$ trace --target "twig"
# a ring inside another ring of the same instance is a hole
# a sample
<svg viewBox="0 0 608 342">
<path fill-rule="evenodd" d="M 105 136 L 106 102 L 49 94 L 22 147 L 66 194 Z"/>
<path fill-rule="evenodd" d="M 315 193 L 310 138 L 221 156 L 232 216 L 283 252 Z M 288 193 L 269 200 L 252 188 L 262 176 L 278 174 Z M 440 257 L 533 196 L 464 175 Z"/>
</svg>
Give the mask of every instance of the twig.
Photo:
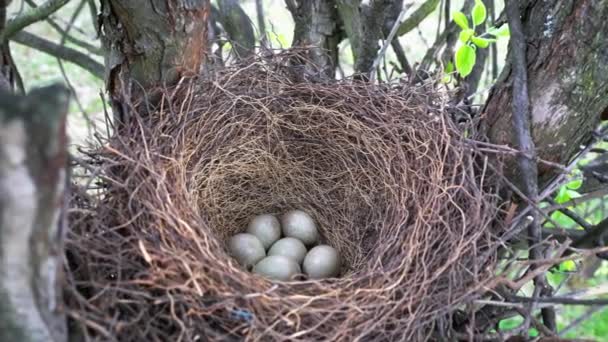
<svg viewBox="0 0 608 342">
<path fill-rule="evenodd" d="M 49 25 L 70 42 L 82 48 L 93 54 L 101 56 L 103 55 L 103 51 L 101 48 L 87 42 L 81 40 L 73 36 L 66 33 L 57 22 L 52 19 L 53 18 L 47 17 L 46 21 Z M 28 5 L 33 8 L 37 8 L 39 6 L 32 0 L 24 0 Z"/>
<path fill-rule="evenodd" d="M 512 105 L 513 109 L 512 122 L 515 135 L 516 147 L 527 155 L 518 157 L 518 163 L 525 194 L 536 204 L 538 200 L 538 172 L 535 160 L 535 146 L 530 133 L 530 113 L 527 83 L 526 42 L 520 15 L 519 2 L 509 0 L 506 4 L 506 9 L 511 35 L 511 55 L 514 81 L 513 88 Z M 532 214 L 534 219 L 528 228 L 530 252 L 528 257 L 533 260 L 543 259 L 543 252 L 540 243 L 542 235 L 538 212 L 534 211 Z M 543 273 L 534 277 L 535 295 L 545 296 L 551 294 L 551 290 Z M 544 324 L 552 331 L 556 331 L 555 312 L 552 308 L 545 308 L 541 310 Z M 535 301 L 531 301 L 530 318 L 534 309 Z"/>
<path fill-rule="evenodd" d="M 387 38 L 384 42 L 382 47 L 380 51 L 373 62 L 370 74 L 370 82 L 374 83 L 375 79 L 375 75 L 376 69 L 379 65 L 380 61 L 383 59 L 388 47 L 391 43 L 395 36 L 402 20 L 409 9 L 413 4 L 405 4 L 402 9 L 393 26 Z"/>
<path fill-rule="evenodd" d="M 90 72 L 93 75 L 98 78 L 103 79 L 104 71 L 104 66 L 88 56 L 77 50 L 68 47 L 62 46 L 25 31 L 21 31 L 12 37 L 11 40 L 18 43 L 40 51 L 75 64 Z"/>
<path fill-rule="evenodd" d="M 24 28 L 36 22 L 43 20 L 66 4 L 70 0 L 49 0 L 37 8 L 33 8 L 21 15 L 8 22 L 6 27 L 0 34 L 0 44 L 2 44 Z"/>
<path fill-rule="evenodd" d="M 543 211 L 549 212 L 579 205 L 594 199 L 602 198 L 608 195 L 608 187 L 604 187 L 594 191 L 584 194 L 580 197 L 574 198 L 566 202 L 559 204 L 553 204 L 549 206 L 543 208 Z"/>
<path fill-rule="evenodd" d="M 412 70 L 411 66 L 399 41 L 400 40 L 392 40 L 391 45 L 399 63 L 401 68 L 402 72 L 411 77 L 412 75 Z"/>
<path fill-rule="evenodd" d="M 83 106 L 74 87 L 68 77 L 62 61 L 59 57 L 57 60 L 61 73 L 66 83 L 70 89 L 73 95 L 75 101 L 87 124 L 88 132 L 89 130 L 89 137 L 92 133 L 91 129 L 94 124 L 90 118 L 90 115 L 86 111 Z M 65 47 L 65 43 L 70 30 L 71 30 L 77 18 L 86 5 L 86 0 L 81 0 L 79 4 L 72 15 L 64 31 L 64 33 L 61 39 L 60 44 L 61 47 Z"/>
<path fill-rule="evenodd" d="M 426 18 L 435 11 L 440 1 L 438 0 L 427 0 L 417 8 L 407 19 L 402 22 L 398 20 L 400 23 L 396 33 L 398 37 L 401 36 L 409 32 L 416 27 Z"/>
<path fill-rule="evenodd" d="M 582 217 L 572 210 L 571 210 L 567 208 L 561 208 L 556 211 L 559 211 L 573 220 L 573 221 L 586 230 L 590 230 L 593 226 L 590 224 Z M 557 204 L 553 199 L 549 198 L 547 200 L 549 203 L 554 205 Z"/>
</svg>

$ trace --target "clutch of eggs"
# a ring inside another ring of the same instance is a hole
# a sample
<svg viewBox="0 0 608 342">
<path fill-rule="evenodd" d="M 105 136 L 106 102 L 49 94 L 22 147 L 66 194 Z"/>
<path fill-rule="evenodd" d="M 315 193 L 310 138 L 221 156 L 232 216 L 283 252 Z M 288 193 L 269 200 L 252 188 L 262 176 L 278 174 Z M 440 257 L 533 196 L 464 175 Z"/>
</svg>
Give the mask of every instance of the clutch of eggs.
<svg viewBox="0 0 608 342">
<path fill-rule="evenodd" d="M 279 219 L 271 214 L 263 214 L 253 217 L 248 224 L 246 232 L 237 234 L 230 239 L 228 245 L 229 252 L 239 264 L 252 271 L 273 280 L 286 281 L 292 280 L 303 271 L 311 279 L 320 279 L 338 276 L 340 269 L 340 259 L 337 251 L 329 245 L 316 245 L 319 240 L 319 234 L 314 219 L 307 213 L 301 210 L 292 210 L 283 214 Z"/>
</svg>

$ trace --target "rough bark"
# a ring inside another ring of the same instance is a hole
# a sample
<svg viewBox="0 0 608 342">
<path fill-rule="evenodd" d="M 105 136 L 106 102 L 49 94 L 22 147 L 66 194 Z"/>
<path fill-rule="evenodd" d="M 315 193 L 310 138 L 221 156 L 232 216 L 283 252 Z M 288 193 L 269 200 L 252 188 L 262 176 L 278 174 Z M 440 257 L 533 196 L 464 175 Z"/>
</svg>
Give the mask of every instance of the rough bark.
<svg viewBox="0 0 608 342">
<path fill-rule="evenodd" d="M 294 35 L 292 46 L 312 47 L 308 56 L 310 61 L 314 63 L 314 67 L 319 70 L 322 77 L 334 78 L 338 55 L 338 45 L 341 39 L 338 20 L 338 15 L 335 2 L 330 0 L 303 0 L 296 2 L 292 0 L 286 2 L 295 22 Z"/>
<path fill-rule="evenodd" d="M 39 90 L 33 91 L 27 97 L 11 95 L 0 91 L 0 341 L 67 341 L 65 317 L 62 308 L 62 274 L 64 221 L 60 215 L 64 197 L 63 193 L 66 180 L 66 142 L 65 125 L 69 93 L 64 87 L 52 86 Z"/>
<path fill-rule="evenodd" d="M 378 43 L 383 35 L 385 16 L 385 9 L 391 5 L 391 1 L 387 0 L 371 0 L 369 1 L 362 1 L 360 5 L 361 27 L 360 41 L 357 55 L 357 59 L 355 63 L 355 71 L 361 73 L 366 74 L 370 73 L 377 54 L 380 47 Z M 393 0 L 392 2 L 398 2 Z"/>
<path fill-rule="evenodd" d="M 533 139 L 540 158 L 559 163 L 568 162 L 579 150 L 581 144 L 587 143 L 592 131 L 598 124 L 602 115 L 608 116 L 608 20 L 608 0 L 564 0 L 560 1 L 530 1 L 524 7 L 522 12 L 525 36 L 527 37 L 527 66 Z M 488 135 L 494 143 L 512 145 L 510 125 L 511 119 L 511 88 L 513 81 L 512 69 L 507 65 L 492 91 L 484 109 L 488 124 Z M 550 168 L 540 166 L 539 171 L 542 181 L 551 177 Z M 507 172 L 515 179 L 521 177 L 513 167 Z"/>
<path fill-rule="evenodd" d="M 126 111 L 121 107 L 125 101 L 142 96 L 143 92 L 157 86 L 173 85 L 182 76 L 199 72 L 207 52 L 207 25 L 209 14 L 209 0 L 149 0 L 143 1 L 121 0 L 104 0 L 102 4 L 100 19 L 103 30 L 102 40 L 106 49 L 106 84 L 114 104 L 114 109 L 119 119 L 125 119 Z"/>
</svg>

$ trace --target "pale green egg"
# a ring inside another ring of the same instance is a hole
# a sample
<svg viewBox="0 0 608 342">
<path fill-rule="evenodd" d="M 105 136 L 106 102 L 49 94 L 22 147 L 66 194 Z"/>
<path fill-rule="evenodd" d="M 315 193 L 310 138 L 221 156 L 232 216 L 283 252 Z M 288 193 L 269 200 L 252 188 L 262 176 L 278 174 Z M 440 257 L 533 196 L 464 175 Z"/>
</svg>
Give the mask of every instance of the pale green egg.
<svg viewBox="0 0 608 342">
<path fill-rule="evenodd" d="M 258 262 L 253 269 L 253 272 L 264 276 L 271 279 L 283 281 L 287 281 L 297 274 L 301 273 L 301 267 L 293 260 L 285 256 L 277 255 L 273 255 L 265 258 Z"/>
<path fill-rule="evenodd" d="M 308 275 L 312 279 L 319 279 L 333 277 L 337 276 L 339 274 L 340 266 L 340 262 L 338 252 L 333 247 L 326 245 L 320 245 L 311 249 L 305 257 L 303 263 L 304 273 Z"/>
<path fill-rule="evenodd" d="M 240 233 L 230 238 L 228 245 L 229 252 L 237 261 L 241 265 L 247 268 L 256 264 L 266 256 L 265 250 L 262 244 L 256 236 L 246 233 Z"/>
<path fill-rule="evenodd" d="M 316 225 L 312 217 L 302 210 L 293 210 L 282 215 L 281 222 L 283 233 L 286 237 L 292 237 L 298 239 L 308 246 L 315 244 L 318 240 L 319 236 Z"/>
<path fill-rule="evenodd" d="M 262 214 L 254 217 L 249 223 L 247 228 L 247 232 L 256 236 L 260 241 L 263 245 L 266 250 L 281 237 L 281 226 L 279 221 L 274 215 L 268 214 Z"/>
<path fill-rule="evenodd" d="M 268 256 L 276 255 L 280 255 L 288 257 L 292 259 L 300 265 L 304 259 L 307 252 L 305 245 L 299 240 L 295 238 L 290 237 L 286 237 L 279 240 L 273 244 L 268 252 Z"/>
</svg>

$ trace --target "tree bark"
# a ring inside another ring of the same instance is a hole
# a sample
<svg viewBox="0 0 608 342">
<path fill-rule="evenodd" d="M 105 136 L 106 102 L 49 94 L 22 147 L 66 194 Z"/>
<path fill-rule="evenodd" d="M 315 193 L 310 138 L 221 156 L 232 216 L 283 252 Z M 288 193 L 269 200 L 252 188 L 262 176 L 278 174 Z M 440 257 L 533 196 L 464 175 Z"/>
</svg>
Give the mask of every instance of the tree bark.
<svg viewBox="0 0 608 342">
<path fill-rule="evenodd" d="M 532 135 L 540 158 L 559 163 L 567 163 L 579 150 L 581 144 L 586 144 L 600 121 L 601 115 L 608 116 L 608 20 L 608 0 L 528 1 L 522 12 L 525 35 L 527 39 L 527 66 L 532 124 Z M 513 145 L 510 126 L 511 118 L 511 88 L 514 80 L 509 65 L 504 70 L 491 93 L 483 111 L 487 118 L 487 133 L 493 143 Z M 538 170 L 542 181 L 548 180 L 552 175 L 551 169 L 541 165 Z M 511 163 L 506 170 L 513 180 L 521 177 Z"/>
<path fill-rule="evenodd" d="M 58 86 L 33 91 L 27 96 L 17 96 L 0 91 L 0 341 L 67 341 L 67 332 L 61 292 L 62 285 L 64 221 L 61 214 L 64 201 L 64 187 L 66 180 L 66 162 L 67 158 L 65 124 L 69 94 L 65 88 Z"/>
<path fill-rule="evenodd" d="M 114 105 L 115 117 L 120 120 L 126 119 L 125 102 L 140 97 L 147 91 L 157 86 L 170 86 L 177 82 L 182 76 L 198 74 L 208 51 L 207 40 L 207 26 L 209 15 L 209 0 L 151 0 L 143 1 L 121 0 L 104 0 L 102 4 L 100 19 L 103 30 L 102 40 L 106 50 L 106 85 Z"/>
<path fill-rule="evenodd" d="M 334 78 L 338 57 L 338 45 L 341 40 L 337 11 L 335 1 L 325 0 L 302 0 L 297 2 L 288 0 L 288 7 L 294 19 L 295 25 L 294 31 L 293 46 L 310 47 L 309 60 L 314 63 L 314 67 L 320 71 L 320 77 Z M 315 71 L 309 70 L 311 73 Z"/>
</svg>

